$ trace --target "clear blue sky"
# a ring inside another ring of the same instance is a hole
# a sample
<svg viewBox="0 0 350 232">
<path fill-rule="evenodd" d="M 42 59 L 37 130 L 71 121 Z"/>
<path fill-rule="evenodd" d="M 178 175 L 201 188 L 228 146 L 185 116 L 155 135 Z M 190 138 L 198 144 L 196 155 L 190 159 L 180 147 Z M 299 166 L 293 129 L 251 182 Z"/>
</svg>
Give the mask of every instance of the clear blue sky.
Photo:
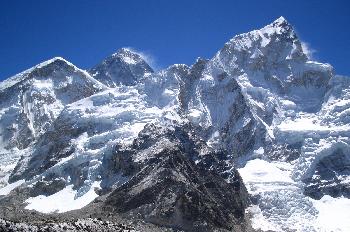
<svg viewBox="0 0 350 232">
<path fill-rule="evenodd" d="M 247 0 L 233 1 L 179 0 L 175 1 L 169 0 L 129 0 L 125 1 L 71 0 L 37 0 L 33 1 L 1 0 L 0 5 L 0 79 L 6 78 L 45 60 L 57 56 L 61 56 L 82 68 L 87 69 L 122 47 L 132 47 L 152 55 L 155 59 L 157 67 L 165 67 L 174 63 L 181 63 L 192 64 L 198 56 L 209 58 L 227 41 L 235 35 L 262 27 L 282 15 L 295 27 L 300 38 L 316 50 L 314 57 L 319 61 L 331 63 L 338 74 L 350 75 L 350 1 L 304 0 L 289 0 L 253 1 Z"/>
</svg>

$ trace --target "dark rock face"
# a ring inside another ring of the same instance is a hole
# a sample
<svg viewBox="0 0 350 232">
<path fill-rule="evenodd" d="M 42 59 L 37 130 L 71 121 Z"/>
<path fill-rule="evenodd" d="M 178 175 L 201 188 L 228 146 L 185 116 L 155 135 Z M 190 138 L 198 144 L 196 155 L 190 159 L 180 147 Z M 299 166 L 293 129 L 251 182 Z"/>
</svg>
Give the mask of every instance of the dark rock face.
<svg viewBox="0 0 350 232">
<path fill-rule="evenodd" d="M 104 204 L 106 210 L 124 214 L 133 217 L 139 217 L 156 224 L 189 231 L 210 231 L 214 228 L 220 228 L 229 230 L 234 229 L 243 232 L 245 216 L 244 211 L 247 204 L 247 193 L 238 172 L 231 178 L 232 182 L 228 183 L 218 172 L 220 165 L 212 166 L 212 170 L 204 169 L 205 163 L 199 162 L 197 166 L 194 161 L 198 156 L 200 142 L 195 142 L 191 136 L 178 128 L 174 130 L 164 130 L 153 125 L 148 125 L 140 134 L 131 147 L 116 151 L 116 168 L 121 170 L 125 175 L 130 175 L 131 179 L 126 183 L 113 191 L 107 198 Z M 150 149 L 153 151 L 151 157 L 147 156 L 147 159 L 140 161 L 141 154 Z M 213 160 L 205 164 L 215 164 Z M 163 143 L 159 144 L 162 139 Z"/>
<path fill-rule="evenodd" d="M 245 209 L 248 203 L 248 195 L 242 180 L 237 171 L 233 171 L 232 164 L 227 163 L 229 154 L 224 151 L 212 151 L 200 137 L 196 136 L 194 128 L 189 124 L 170 126 L 162 126 L 148 123 L 131 145 L 116 144 L 114 154 L 105 154 L 101 171 L 102 180 L 100 194 L 104 196 L 105 200 L 97 200 L 102 202 L 102 212 L 110 212 L 117 215 L 123 215 L 129 219 L 135 218 L 161 226 L 189 231 L 211 231 L 216 228 L 226 230 L 245 231 L 247 224 L 245 214 Z M 29 168 L 18 176 L 12 175 L 10 180 L 16 180 L 24 176 L 33 176 L 45 170 L 60 159 L 70 154 L 70 150 L 64 149 L 68 144 L 62 143 L 59 147 L 54 147 L 48 142 L 48 146 L 38 145 L 49 150 L 47 154 L 42 150 L 38 149 L 43 155 L 37 154 L 28 162 L 33 169 Z M 58 176 L 52 173 L 36 183 L 32 188 L 28 189 L 28 196 L 50 195 L 64 188 L 67 183 L 64 181 L 65 176 Z M 61 127 L 42 135 L 42 142 L 49 141 L 65 141 L 61 136 L 76 134 L 66 129 L 71 127 Z M 64 167 L 66 175 L 72 176 L 71 182 L 77 188 L 86 178 L 81 167 L 81 173 L 72 173 L 80 170 L 75 167 L 68 171 L 69 167 Z M 122 176 L 123 184 L 112 185 L 116 176 Z M 59 133 L 51 137 L 45 137 L 55 132 Z M 96 206 L 86 206 L 92 208 Z"/>
<path fill-rule="evenodd" d="M 267 151 L 268 157 L 272 160 L 276 160 L 290 162 L 295 160 L 300 157 L 302 144 L 301 142 L 296 142 L 298 143 L 290 144 L 278 144 L 280 145 L 273 144 L 269 146 L 267 146 Z"/>
<path fill-rule="evenodd" d="M 62 158 L 67 157 L 74 152 L 74 148 L 70 147 L 71 138 L 77 137 L 81 133 L 84 128 L 72 128 L 73 120 L 71 119 L 60 116 L 54 122 L 51 129 L 41 136 L 38 141 L 35 145 L 35 151 L 33 155 L 29 157 L 29 161 L 25 156 L 20 160 L 12 173 L 9 180 L 13 182 L 22 178 L 30 178 L 43 172 L 54 165 Z"/>
<path fill-rule="evenodd" d="M 332 154 L 321 159 L 317 164 L 314 172 L 311 178 L 304 181 L 307 183 L 305 190 L 305 194 L 313 198 L 317 199 L 321 199 L 325 195 L 329 195 L 333 197 L 338 197 L 342 196 L 350 198 L 350 186 L 349 182 L 344 181 L 350 174 L 350 161 L 349 157 L 345 154 L 343 150 L 339 149 Z"/>
<path fill-rule="evenodd" d="M 48 196 L 53 194 L 61 190 L 65 187 L 65 181 L 61 180 L 55 180 L 53 181 L 48 178 L 47 177 L 48 180 L 37 181 L 31 190 L 30 196 L 33 197 L 39 196 L 40 195 L 44 195 Z"/>
</svg>

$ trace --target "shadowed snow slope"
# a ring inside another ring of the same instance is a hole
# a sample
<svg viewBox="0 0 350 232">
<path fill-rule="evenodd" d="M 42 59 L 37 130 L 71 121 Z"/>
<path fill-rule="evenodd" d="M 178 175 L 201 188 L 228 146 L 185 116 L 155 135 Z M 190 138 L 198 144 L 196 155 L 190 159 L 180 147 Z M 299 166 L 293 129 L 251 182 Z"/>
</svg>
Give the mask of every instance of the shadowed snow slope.
<svg viewBox="0 0 350 232">
<path fill-rule="evenodd" d="M 200 58 L 191 66 L 176 64 L 155 73 L 139 54 L 123 48 L 85 73 L 60 57 L 52 59 L 0 83 L 0 188 L 0 195 L 11 197 L 15 189 L 30 189 L 24 200 L 28 204 L 26 208 L 48 213 L 55 211 L 64 212 L 86 206 L 97 197 L 107 194 L 102 208 L 131 217 L 139 217 L 157 224 L 186 230 L 216 228 L 248 230 L 244 217 L 251 216 L 251 227 L 265 231 L 349 231 L 350 183 L 350 78 L 335 75 L 331 65 L 310 60 L 292 26 L 282 17 L 263 28 L 235 36 L 209 60 Z M 336 219 L 328 218 L 327 213 L 334 206 Z M 205 209 L 207 216 L 195 214 Z M 250 196 L 248 208 L 247 192 Z M 220 195 L 231 199 L 221 199 Z"/>
</svg>

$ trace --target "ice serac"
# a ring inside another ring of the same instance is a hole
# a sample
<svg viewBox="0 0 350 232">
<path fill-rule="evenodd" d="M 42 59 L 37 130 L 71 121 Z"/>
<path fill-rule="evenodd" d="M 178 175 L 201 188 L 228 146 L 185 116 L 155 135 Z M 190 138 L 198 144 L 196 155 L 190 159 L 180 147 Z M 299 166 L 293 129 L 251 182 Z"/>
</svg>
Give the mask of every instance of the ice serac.
<svg viewBox="0 0 350 232">
<path fill-rule="evenodd" d="M 0 168 L 0 177 L 6 182 L 9 173 L 13 168 L 20 156 L 27 152 L 26 149 L 30 149 L 31 144 L 38 138 L 47 131 L 66 105 L 96 93 L 107 87 L 94 79 L 86 72 L 76 67 L 72 64 L 62 58 L 57 57 L 40 64 L 17 75 L 4 81 L 0 85 L 0 142 L 1 140 L 0 155 L 2 164 Z"/>
<path fill-rule="evenodd" d="M 128 85 L 126 86 L 134 85 L 144 79 L 146 74 L 153 73 L 153 69 L 147 64 L 140 54 L 138 54 L 130 49 L 122 48 L 115 53 L 108 57 L 89 71 L 94 78 L 105 84 L 110 87 L 115 87 L 121 85 Z"/>
<path fill-rule="evenodd" d="M 329 195 L 333 197 L 339 197 L 344 196 L 350 199 L 350 187 L 349 180 L 350 170 L 349 166 L 350 162 L 350 158 L 349 154 L 350 146 L 349 136 L 350 122 L 349 120 L 350 116 L 349 106 L 350 92 L 350 78 L 342 76 L 334 76 L 330 82 L 330 89 L 326 96 L 324 103 L 318 115 L 318 121 L 322 126 L 318 128 L 323 135 L 321 141 L 315 140 L 314 136 L 309 136 L 309 143 L 314 145 L 314 149 L 310 149 L 311 154 L 317 152 L 318 156 L 311 161 L 311 168 L 303 173 L 303 179 L 306 184 L 305 193 L 318 200 L 325 195 Z M 319 144 L 323 145 L 318 148 Z"/>
</svg>

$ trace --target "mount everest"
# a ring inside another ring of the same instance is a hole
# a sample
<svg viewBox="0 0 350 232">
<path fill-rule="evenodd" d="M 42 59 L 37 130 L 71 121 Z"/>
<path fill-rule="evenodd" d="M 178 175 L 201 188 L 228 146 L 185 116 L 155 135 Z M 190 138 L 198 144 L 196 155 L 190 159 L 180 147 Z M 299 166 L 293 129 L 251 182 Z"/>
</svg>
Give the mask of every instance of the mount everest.
<svg viewBox="0 0 350 232">
<path fill-rule="evenodd" d="M 334 74 L 332 65 L 316 62 L 309 58 L 292 26 L 282 17 L 263 28 L 235 36 L 209 60 L 200 58 L 191 66 L 177 64 L 155 72 L 138 53 L 123 48 L 87 71 L 80 69 L 62 58 L 53 58 L 0 83 L 0 219 L 30 223 L 51 217 L 64 221 L 69 217 L 81 220 L 92 216 L 110 220 L 125 220 L 134 224 L 139 231 L 173 230 L 194 231 L 350 231 L 350 191 L 350 78 Z"/>
</svg>

